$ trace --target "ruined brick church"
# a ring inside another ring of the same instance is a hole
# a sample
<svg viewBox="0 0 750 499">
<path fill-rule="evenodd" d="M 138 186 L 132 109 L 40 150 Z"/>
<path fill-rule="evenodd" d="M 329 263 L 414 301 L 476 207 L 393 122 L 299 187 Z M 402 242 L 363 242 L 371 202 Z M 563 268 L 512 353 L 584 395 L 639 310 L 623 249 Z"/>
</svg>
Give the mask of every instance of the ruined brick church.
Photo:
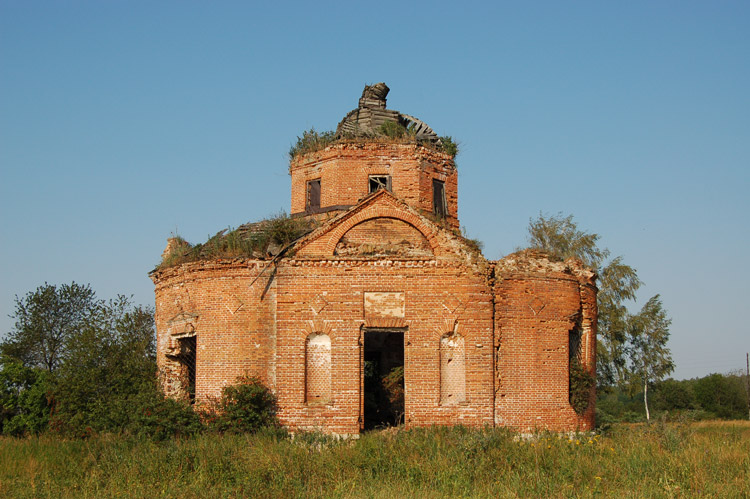
<svg viewBox="0 0 750 499">
<path fill-rule="evenodd" d="M 290 160 L 292 220 L 311 222 L 309 231 L 286 245 L 269 245 L 264 251 L 228 257 L 197 257 L 158 267 L 149 274 L 155 283 L 158 366 L 166 394 L 200 403 L 220 394 L 222 387 L 247 374 L 257 376 L 277 395 L 280 421 L 291 430 L 318 430 L 352 436 L 367 428 L 403 423 L 408 427 L 433 425 L 504 426 L 523 431 L 538 429 L 568 431 L 594 428 L 594 389 L 587 389 L 584 406 L 576 410 L 571 402 L 571 371 L 574 364 L 594 374 L 597 318 L 595 274 L 576 260 L 561 261 L 527 249 L 490 262 L 459 230 L 457 172 L 452 149 L 430 127 L 417 118 L 386 108 L 387 85 L 381 83 L 365 87 L 358 108 L 347 114 L 335 130 L 314 147 L 299 148 Z M 239 227 L 231 237 L 250 237 L 263 227 L 263 222 Z M 189 245 L 172 238 L 163 255 L 164 262 Z M 218 234 L 214 242 L 225 243 L 230 234 Z"/>
</svg>

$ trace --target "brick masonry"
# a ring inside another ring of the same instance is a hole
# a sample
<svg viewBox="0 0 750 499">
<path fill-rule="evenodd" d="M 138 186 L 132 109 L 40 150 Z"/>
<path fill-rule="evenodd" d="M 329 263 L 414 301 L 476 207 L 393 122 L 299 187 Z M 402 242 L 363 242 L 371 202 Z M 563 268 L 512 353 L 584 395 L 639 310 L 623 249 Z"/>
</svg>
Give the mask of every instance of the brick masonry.
<svg viewBox="0 0 750 499">
<path fill-rule="evenodd" d="M 404 347 L 405 423 L 407 427 L 436 425 L 507 426 L 522 431 L 538 430 L 569 431 L 594 428 L 594 392 L 587 412 L 579 416 L 568 403 L 569 335 L 578 327 L 582 335 L 581 359 L 585 368 L 594 373 L 596 336 L 596 275 L 576 261 L 557 262 L 538 252 L 524 251 L 490 262 L 457 235 L 457 176 L 451 158 L 417 145 L 374 142 L 369 144 L 339 144 L 292 161 L 292 212 L 305 212 L 305 184 L 309 178 L 322 178 L 322 205 L 353 205 L 332 215 L 317 230 L 297 242 L 290 256 L 275 261 L 246 259 L 193 262 L 151 272 L 155 283 L 158 361 L 165 390 L 173 397 L 186 397 L 184 366 L 178 354 L 182 338 L 195 337 L 195 399 L 200 403 L 218 395 L 222 388 L 244 373 L 260 376 L 278 396 L 280 421 L 291 429 L 316 429 L 339 434 L 358 434 L 363 427 L 364 410 L 363 365 L 364 333 L 369 330 L 403 332 Z M 449 219 L 442 223 L 432 218 L 432 177 L 445 180 Z M 392 174 L 392 193 L 382 190 L 368 195 L 368 174 Z"/>
<path fill-rule="evenodd" d="M 302 214 L 306 211 L 307 191 L 307 181 L 321 179 L 321 208 L 337 206 L 353 206 L 369 194 L 369 175 L 390 175 L 392 183 L 392 192 L 411 206 L 424 213 L 433 213 L 432 180 L 444 181 L 447 212 L 445 220 L 451 227 L 458 228 L 457 172 L 453 159 L 447 154 L 414 144 L 354 141 L 335 144 L 317 152 L 299 156 L 290 163 L 290 173 L 292 184 L 291 214 Z"/>
</svg>

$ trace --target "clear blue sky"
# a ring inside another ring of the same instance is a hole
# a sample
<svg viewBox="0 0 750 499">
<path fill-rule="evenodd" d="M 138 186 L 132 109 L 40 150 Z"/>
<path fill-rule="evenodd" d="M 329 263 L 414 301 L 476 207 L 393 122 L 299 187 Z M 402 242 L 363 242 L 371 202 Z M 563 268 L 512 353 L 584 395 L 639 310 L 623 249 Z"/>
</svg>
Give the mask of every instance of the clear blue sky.
<svg viewBox="0 0 750 499">
<path fill-rule="evenodd" d="M 678 379 L 743 368 L 750 341 L 746 316 L 750 294 L 747 251 L 750 241 L 750 2 L 635 1 L 631 2 L 328 2 L 54 1 L 0 1 L 0 334 L 11 329 L 14 299 L 44 283 L 89 282 L 101 298 L 127 293 L 140 303 L 153 304 L 153 286 L 148 277 L 172 231 L 196 243 L 219 230 L 290 208 L 286 152 L 305 128 L 330 129 L 356 104 L 364 84 L 385 81 L 391 88 L 388 106 L 423 119 L 438 133 L 460 140 L 459 216 L 469 235 L 484 241 L 486 257 L 496 259 L 525 245 L 528 220 L 541 212 L 573 214 L 582 228 L 600 234 L 602 243 L 637 269 L 645 284 L 633 311 L 658 292 L 673 319 L 670 342 Z"/>
</svg>

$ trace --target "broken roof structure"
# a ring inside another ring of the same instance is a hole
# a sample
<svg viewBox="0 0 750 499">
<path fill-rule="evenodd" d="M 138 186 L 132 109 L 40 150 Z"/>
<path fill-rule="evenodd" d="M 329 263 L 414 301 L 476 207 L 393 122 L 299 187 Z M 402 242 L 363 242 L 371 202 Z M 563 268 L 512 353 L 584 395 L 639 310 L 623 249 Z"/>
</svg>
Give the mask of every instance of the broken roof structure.
<svg viewBox="0 0 750 499">
<path fill-rule="evenodd" d="M 436 143 L 439 139 L 436 133 L 425 123 L 417 118 L 386 108 L 386 97 L 390 90 L 385 83 L 381 82 L 373 85 L 366 85 L 359 100 L 359 106 L 348 113 L 336 128 L 336 134 L 338 138 L 374 136 L 380 134 L 383 125 L 389 122 L 397 123 L 413 133 L 418 140 Z"/>
</svg>

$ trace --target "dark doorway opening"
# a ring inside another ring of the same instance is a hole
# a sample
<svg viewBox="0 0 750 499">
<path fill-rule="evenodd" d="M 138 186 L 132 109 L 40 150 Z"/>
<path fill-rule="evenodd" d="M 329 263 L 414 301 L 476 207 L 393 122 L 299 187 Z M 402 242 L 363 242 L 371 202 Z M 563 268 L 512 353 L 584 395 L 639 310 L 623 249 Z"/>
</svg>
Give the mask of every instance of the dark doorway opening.
<svg viewBox="0 0 750 499">
<path fill-rule="evenodd" d="M 196 377 L 196 336 L 179 339 L 180 353 L 178 358 L 181 365 L 181 379 L 183 388 L 186 393 L 188 401 L 192 404 L 195 403 Z"/>
<path fill-rule="evenodd" d="M 364 330 L 363 399 L 364 429 L 367 430 L 402 424 L 405 412 L 404 397 L 404 330 L 373 330 Z"/>
</svg>

